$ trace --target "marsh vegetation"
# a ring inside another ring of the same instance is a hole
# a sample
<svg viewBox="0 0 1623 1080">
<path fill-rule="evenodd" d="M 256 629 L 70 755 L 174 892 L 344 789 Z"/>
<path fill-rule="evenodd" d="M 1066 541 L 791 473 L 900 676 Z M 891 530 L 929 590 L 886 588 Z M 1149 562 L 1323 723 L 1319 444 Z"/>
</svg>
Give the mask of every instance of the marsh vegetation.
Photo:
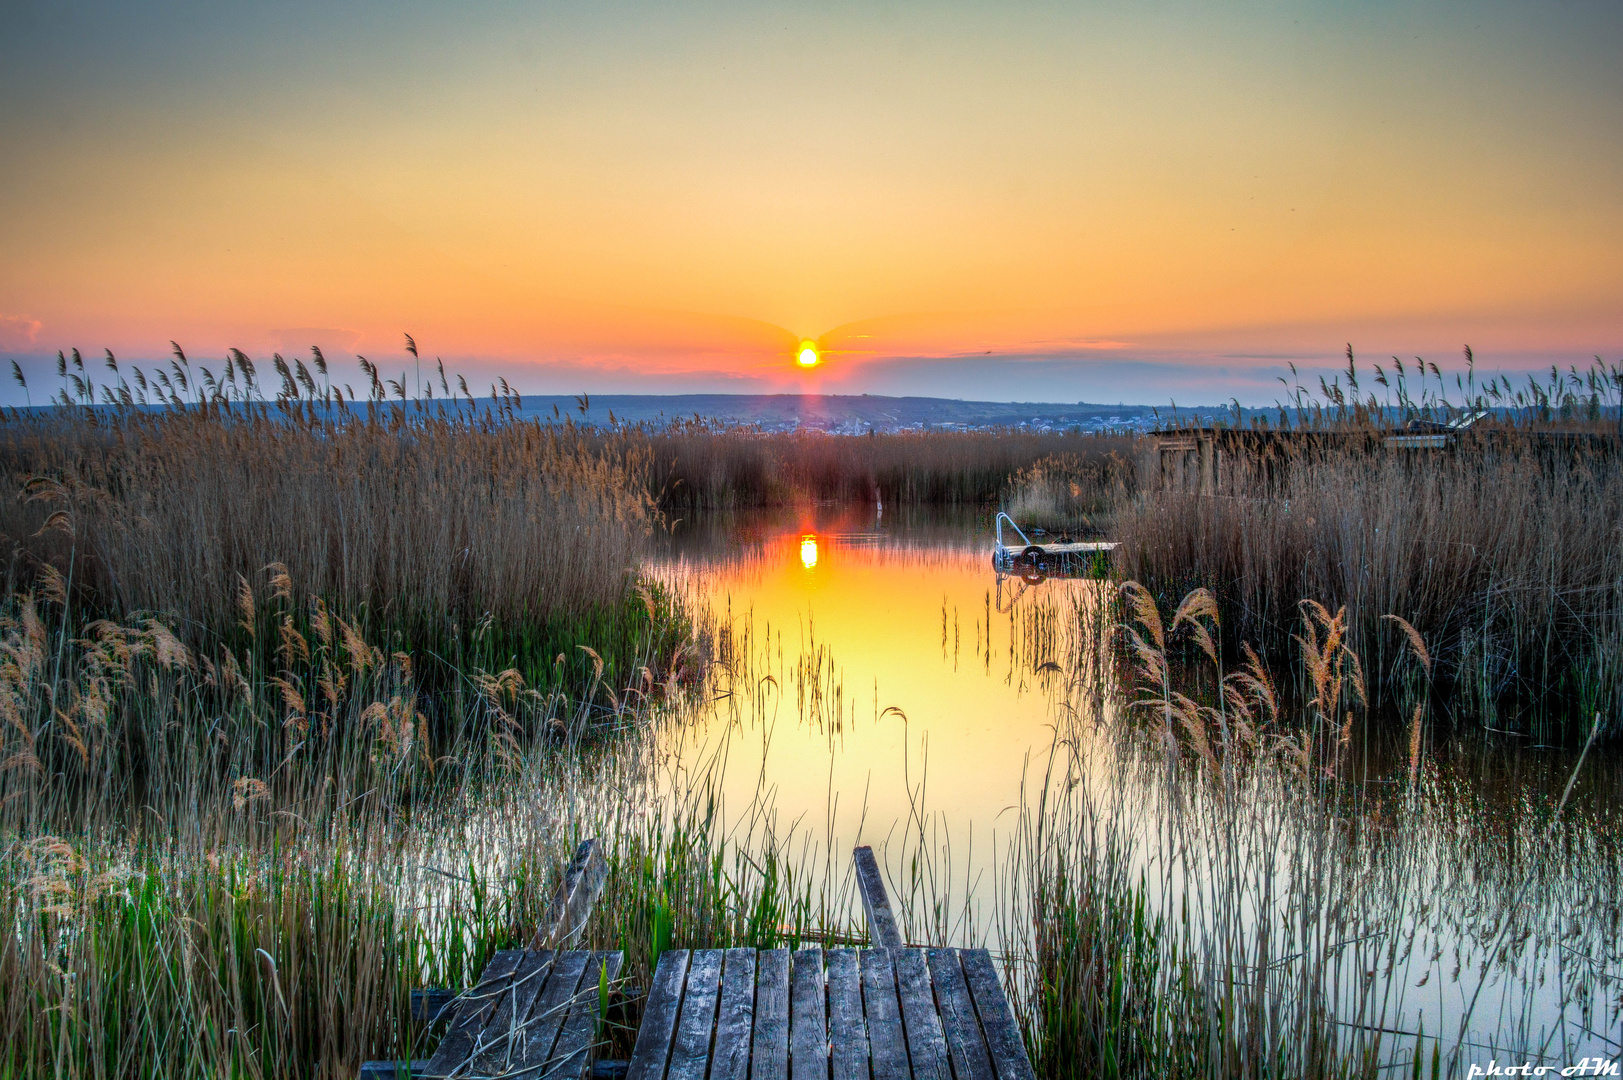
<svg viewBox="0 0 1623 1080">
<path fill-rule="evenodd" d="M 879 846 L 911 941 L 995 944 L 1035 1061 L 1044 1075 L 1455 1075 L 1492 1053 L 1551 1061 L 1618 1053 L 1623 1031 L 1616 882 L 1623 860 L 1615 801 L 1620 494 L 1604 443 L 1551 456 L 1530 440 L 1467 441 L 1447 455 L 1305 452 L 1273 486 L 1221 499 L 1154 487 L 1131 439 L 1004 433 L 840 437 L 526 423 L 496 402 L 347 400 L 299 364 L 268 402 L 233 357 L 232 378 L 154 411 L 132 399 L 13 415 L 0 426 L 8 594 L 0 619 L 0 1033 L 0 1076 L 347 1076 L 362 1059 L 423 1057 L 438 1035 L 410 1017 L 411 988 L 468 985 L 492 951 L 530 939 L 563 856 L 585 835 L 604 839 L 611 874 L 586 940 L 624 951 L 636 986 L 664 947 L 795 944 L 864 935 L 847 859 L 855 835 Z M 1000 503 L 1123 541 L 1120 583 L 1050 582 L 1014 597 L 995 592 L 974 515 Z M 852 521 L 787 506 L 770 522 L 707 535 L 704 515 L 813 498 L 857 504 Z M 1409 418 L 1364 411 L 1314 420 L 1382 432 Z"/>
</svg>

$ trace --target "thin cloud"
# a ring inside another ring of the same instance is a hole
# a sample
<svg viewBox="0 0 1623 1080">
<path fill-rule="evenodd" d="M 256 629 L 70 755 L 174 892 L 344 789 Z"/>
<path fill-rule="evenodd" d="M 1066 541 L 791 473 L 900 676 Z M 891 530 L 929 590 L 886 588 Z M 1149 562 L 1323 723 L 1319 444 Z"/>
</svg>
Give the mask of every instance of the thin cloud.
<svg viewBox="0 0 1623 1080">
<path fill-rule="evenodd" d="M 22 350 L 34 345 L 43 326 L 42 321 L 25 316 L 0 313 L 0 349 Z"/>
<path fill-rule="evenodd" d="M 302 328 L 278 329 L 269 331 L 276 350 L 292 353 L 302 353 L 314 345 L 327 350 L 353 352 L 362 344 L 363 334 L 356 330 L 328 327 L 304 327 Z"/>
</svg>

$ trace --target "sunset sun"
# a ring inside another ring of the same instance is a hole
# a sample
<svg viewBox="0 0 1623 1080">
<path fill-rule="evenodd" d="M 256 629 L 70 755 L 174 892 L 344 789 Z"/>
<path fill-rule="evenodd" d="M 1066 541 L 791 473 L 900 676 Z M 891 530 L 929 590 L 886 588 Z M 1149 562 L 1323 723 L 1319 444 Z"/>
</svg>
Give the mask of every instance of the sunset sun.
<svg viewBox="0 0 1623 1080">
<path fill-rule="evenodd" d="M 820 362 L 821 358 L 814 342 L 808 340 L 802 342 L 797 353 L 797 362 L 800 367 L 811 368 L 817 366 Z"/>
</svg>

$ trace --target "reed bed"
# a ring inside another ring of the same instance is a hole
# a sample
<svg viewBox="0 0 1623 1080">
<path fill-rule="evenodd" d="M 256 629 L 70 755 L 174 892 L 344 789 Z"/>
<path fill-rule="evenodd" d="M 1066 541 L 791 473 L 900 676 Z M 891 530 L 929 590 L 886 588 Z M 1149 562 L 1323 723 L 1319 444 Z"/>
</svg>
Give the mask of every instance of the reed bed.
<svg viewBox="0 0 1623 1080">
<path fill-rule="evenodd" d="M 1347 610 L 1350 642 L 1369 664 L 1368 679 L 1380 697 L 1407 710 L 1407 702 L 1434 689 L 1459 721 L 1554 736 L 1601 713 L 1604 739 L 1623 729 L 1623 479 L 1611 444 L 1547 446 L 1536 435 L 1464 436 L 1455 451 L 1385 450 L 1372 430 L 1373 448 L 1331 442 L 1286 444 L 1262 469 L 1241 461 L 1219 479 L 1215 496 L 1170 488 L 1143 491 L 1116 514 L 1111 537 L 1120 541 L 1119 570 L 1166 597 L 1203 584 L 1216 590 L 1234 628 L 1275 658 L 1285 655 L 1302 624 L 1296 598 L 1310 595 Z M 1384 616 L 1400 615 L 1424 635 L 1436 668 L 1429 681 L 1407 660 L 1407 641 Z"/>
<path fill-rule="evenodd" d="M 997 502 L 1014 475 L 1038 469 L 1061 478 L 1066 497 L 1097 499 L 1122 470 L 1130 470 L 1123 455 L 1133 445 L 1129 437 L 1079 433 L 1045 433 L 1016 430 L 900 432 L 854 436 L 804 432 L 773 434 L 692 422 L 661 429 L 636 429 L 621 434 L 647 463 L 646 486 L 663 508 L 672 513 L 782 505 L 810 501 L 988 507 Z"/>
<path fill-rule="evenodd" d="M 457 693 L 459 670 L 517 668 L 533 686 L 578 689 L 593 679 L 594 653 L 616 678 L 628 673 L 634 638 L 653 620 L 669 624 L 681 616 L 636 581 L 635 570 L 660 519 L 639 485 L 643 464 L 622 448 L 593 446 L 574 428 L 521 422 L 495 410 L 324 405 L 237 401 L 162 409 L 71 405 L 0 421 L 0 480 L 19 495 L 0 501 L 9 591 L 41 584 L 71 597 L 74 609 L 119 620 L 139 612 L 160 616 L 188 646 L 252 646 L 268 665 L 282 648 L 299 648 L 336 619 L 415 659 L 419 683 L 436 697 Z M 273 616 L 255 611 L 255 593 L 292 602 Z"/>
<path fill-rule="evenodd" d="M 1623 365 L 1602 362 L 1528 377 L 1521 387 L 1503 375 L 1479 381 L 1471 349 L 1464 349 L 1464 370 L 1452 373 L 1417 358 L 1361 367 L 1349 345 L 1345 370 L 1313 390 L 1289 379 L 1274 428 L 1256 418 L 1209 470 L 1200 494 L 1146 475 L 1133 497 L 1119 501 L 1113 525 L 1121 576 L 1142 581 L 1165 600 L 1201 585 L 1215 589 L 1233 627 L 1274 659 L 1282 657 L 1301 625 L 1296 599 L 1307 596 L 1347 610 L 1349 642 L 1368 661 L 1370 687 L 1404 717 L 1415 695 L 1436 693 L 1456 721 L 1552 738 L 1588 731 L 1599 712 L 1602 739 L 1623 732 L 1623 478 Z M 1425 637 L 1436 665 L 1422 680 L 1386 615 L 1401 615 Z"/>
<path fill-rule="evenodd" d="M 194 654 L 158 620 L 79 625 L 61 600 L 19 596 L 0 617 L 0 905 L 8 931 L 0 937 L 0 1076 L 351 1076 L 362 1059 L 423 1056 L 437 1035 L 409 1018 L 409 991 L 417 986 L 469 986 L 494 949 L 527 943 L 545 914 L 556 873 L 581 837 L 602 837 L 610 860 L 609 884 L 586 939 L 628 952 L 628 977 L 644 980 L 662 947 L 799 940 L 800 928 L 832 924 L 768 822 L 741 840 L 722 831 L 711 778 L 692 760 L 662 784 L 669 761 L 646 736 L 649 695 L 605 685 L 578 699 L 530 688 L 516 671 L 468 671 L 458 722 L 431 741 L 408 653 L 386 653 L 345 622 L 271 672 L 225 653 Z M 592 742 L 583 735 L 612 722 L 622 738 Z"/>
<path fill-rule="evenodd" d="M 1304 603 L 1303 657 L 1314 693 L 1289 707 L 1259 659 L 1226 668 L 1217 605 L 1210 593 L 1197 589 L 1174 612 L 1162 611 L 1148 592 L 1130 585 L 1127 605 L 1081 612 L 1080 627 L 1092 644 L 1125 631 L 1133 660 L 1126 673 L 1098 663 L 1073 669 L 1072 699 L 1044 772 L 1030 780 L 1000 874 L 997 938 L 1009 955 L 1015 1005 L 1041 1076 L 1464 1076 L 1472 1064 L 1532 1062 L 1555 1069 L 1617 1055 L 1623 1044 L 1617 897 L 1607 884 L 1623 866 L 1616 815 L 1563 798 L 1506 806 L 1502 791 L 1465 793 L 1429 746 L 1433 731 L 1423 711 L 1415 714 L 1407 746 L 1391 768 L 1372 775 L 1345 710 L 1358 701 L 1360 664 L 1345 635 L 1345 614 Z M 1188 648 L 1209 670 L 1180 677 L 1173 649 Z M 1116 708 L 1130 685 L 1131 707 Z M 1584 756 L 1568 765 L 1582 776 Z"/>
<path fill-rule="evenodd" d="M 617 450 L 588 447 L 576 433 L 555 427 L 389 410 L 366 417 L 306 419 L 280 412 L 195 410 L 87 415 L 74 410 L 64 415 L 33 416 L 0 424 L 0 461 L 6 480 L 26 497 L 2 501 L 0 528 L 11 539 L 13 575 L 42 564 L 52 564 L 71 585 L 111 611 L 167 611 L 219 633 L 239 619 L 234 598 L 242 582 L 258 583 L 273 563 L 332 605 L 403 625 L 458 620 L 469 627 L 485 614 L 507 625 L 576 616 L 617 603 L 652 525 L 649 505 L 633 481 L 640 464 Z"/>
</svg>

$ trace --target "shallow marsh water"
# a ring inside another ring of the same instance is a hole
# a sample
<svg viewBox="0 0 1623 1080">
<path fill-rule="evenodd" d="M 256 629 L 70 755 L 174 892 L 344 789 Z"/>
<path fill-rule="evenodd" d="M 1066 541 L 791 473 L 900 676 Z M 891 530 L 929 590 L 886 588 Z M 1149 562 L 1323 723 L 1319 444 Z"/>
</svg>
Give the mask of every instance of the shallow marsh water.
<svg viewBox="0 0 1623 1080">
<path fill-rule="evenodd" d="M 692 725 L 671 731 L 691 761 L 727 760 L 722 789 L 734 805 L 752 804 L 764 793 L 785 829 L 792 823 L 840 846 L 916 838 L 921 819 L 930 825 L 938 856 L 949 849 L 959 870 L 985 869 L 993 832 L 1018 802 L 1021 777 L 1032 765 L 1041 769 L 1056 735 L 1054 714 L 1063 699 L 1075 639 L 1062 624 L 1101 582 L 1055 581 L 1017 598 L 1018 585 L 996 586 L 986 552 L 963 521 L 918 519 L 900 526 L 876 517 L 808 513 L 776 520 L 735 521 L 685 537 L 669 570 L 715 614 L 727 675 L 711 707 Z"/>
<path fill-rule="evenodd" d="M 1562 1066 L 1586 1056 L 1618 1057 L 1623 966 L 1617 885 L 1623 854 L 1616 753 L 1590 753 L 1559 823 L 1549 821 L 1578 757 L 1576 748 L 1535 748 L 1514 737 L 1433 731 L 1418 785 L 1407 787 L 1408 745 L 1373 724 L 1353 740 L 1343 783 L 1254 787 L 1244 838 L 1224 840 L 1210 791 L 1168 784 L 1162 751 L 1123 722 L 1125 691 L 1102 656 L 1104 583 L 1052 579 L 1033 585 L 993 574 L 989 523 L 972 517 L 825 507 L 680 522 L 659 572 L 706 606 L 714 617 L 719 664 L 707 706 L 662 736 L 680 771 L 708 775 L 736 832 L 766 834 L 800 856 L 806 873 L 841 881 L 835 920 L 860 933 L 860 917 L 846 869 L 853 844 L 872 843 L 885 866 L 912 941 L 992 943 L 1017 956 L 1030 924 L 1009 867 L 1022 816 L 1045 790 L 1084 791 L 1090 814 L 1107 824 L 1143 881 L 1152 909 L 1171 913 L 1192 897 L 1196 920 L 1232 926 L 1251 939 L 1283 914 L 1305 910 L 1296 892 L 1333 883 L 1312 931 L 1274 929 L 1275 945 L 1245 956 L 1270 956 L 1271 993 L 1291 994 L 1292 950 L 1318 945 L 1345 1025 L 1389 1032 L 1382 1060 L 1411 1052 L 1420 1026 L 1452 1050 L 1471 1002 L 1460 1066 L 1510 1052 Z"/>
</svg>

